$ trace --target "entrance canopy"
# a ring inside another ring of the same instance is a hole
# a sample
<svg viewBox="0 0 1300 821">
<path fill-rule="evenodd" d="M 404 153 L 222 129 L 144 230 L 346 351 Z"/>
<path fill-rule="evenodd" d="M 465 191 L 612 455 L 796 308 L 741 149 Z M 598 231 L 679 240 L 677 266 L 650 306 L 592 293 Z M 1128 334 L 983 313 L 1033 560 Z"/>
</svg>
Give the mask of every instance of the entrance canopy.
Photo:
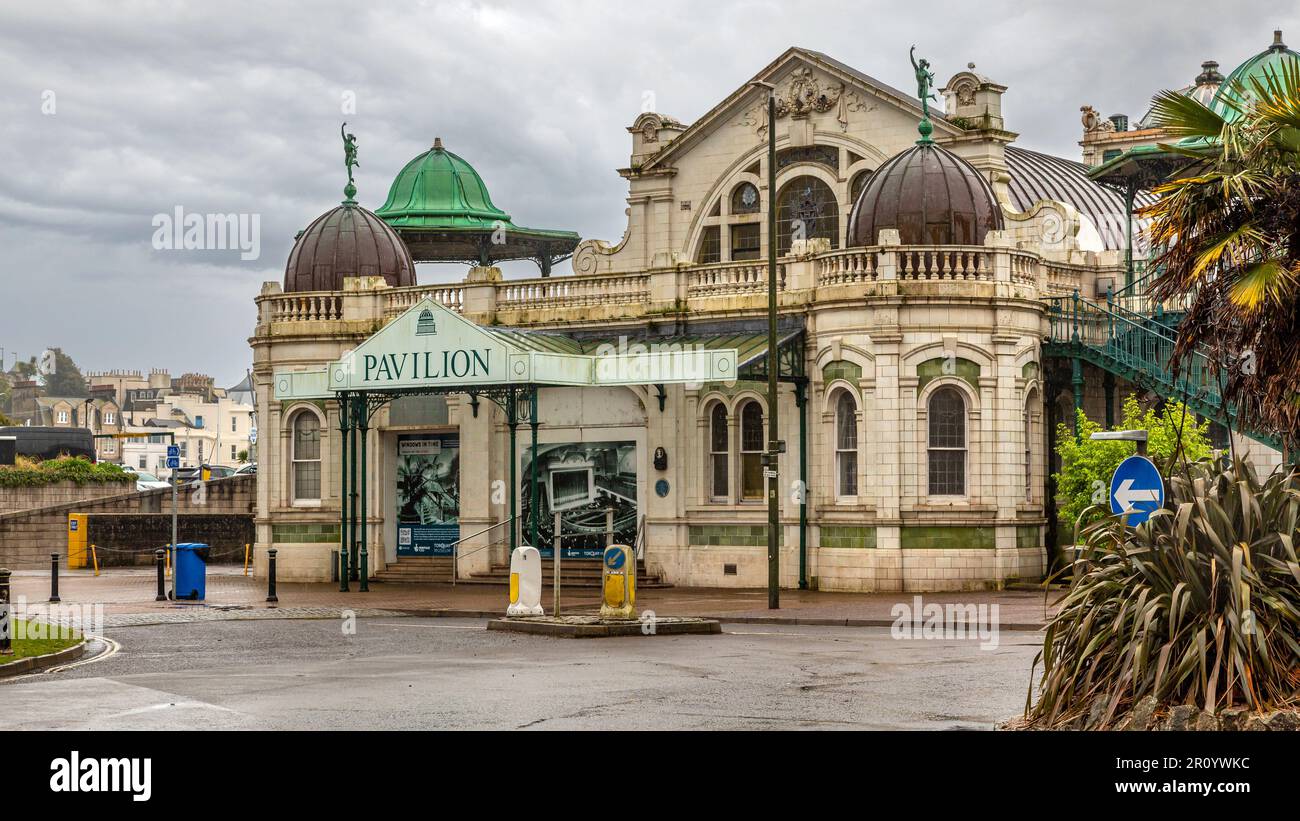
<svg viewBox="0 0 1300 821">
<path fill-rule="evenodd" d="M 338 393 L 392 394 L 409 393 L 473 393 L 513 386 L 598 387 L 628 385 L 699 383 L 737 380 L 740 362 L 738 347 L 716 347 L 690 338 L 665 344 L 628 344 L 625 339 L 601 344 L 581 343 L 561 334 L 543 331 L 498 329 L 479 326 L 429 298 L 419 302 L 323 371 L 278 372 L 274 379 L 276 400 L 329 398 Z"/>
</svg>

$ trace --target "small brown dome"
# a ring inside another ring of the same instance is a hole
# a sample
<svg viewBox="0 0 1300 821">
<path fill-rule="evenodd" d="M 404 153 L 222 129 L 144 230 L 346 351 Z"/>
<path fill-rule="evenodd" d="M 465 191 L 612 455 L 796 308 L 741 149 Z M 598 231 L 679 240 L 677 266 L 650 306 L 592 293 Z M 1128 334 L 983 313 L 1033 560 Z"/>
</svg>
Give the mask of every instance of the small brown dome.
<svg viewBox="0 0 1300 821">
<path fill-rule="evenodd" d="M 992 189 L 980 173 L 967 162 L 938 145 L 924 141 L 884 163 L 868 180 L 852 209 L 849 219 L 849 246 L 868 246 L 877 244 L 880 230 L 897 228 L 902 245 L 982 245 L 988 232 L 1004 228 L 1003 217 Z"/>
<path fill-rule="evenodd" d="M 389 225 L 372 212 L 355 204 L 345 203 L 318 217 L 297 238 L 286 267 L 284 292 L 343 290 L 344 277 L 382 276 L 392 287 L 412 286 L 416 284 L 414 264 L 405 243 Z"/>
</svg>

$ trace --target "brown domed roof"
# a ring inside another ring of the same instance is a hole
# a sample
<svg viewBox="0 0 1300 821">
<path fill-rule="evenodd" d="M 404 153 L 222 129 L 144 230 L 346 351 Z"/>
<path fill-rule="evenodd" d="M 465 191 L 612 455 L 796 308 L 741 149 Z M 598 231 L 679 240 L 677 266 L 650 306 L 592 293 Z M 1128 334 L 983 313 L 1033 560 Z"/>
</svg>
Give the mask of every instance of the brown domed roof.
<svg viewBox="0 0 1300 821">
<path fill-rule="evenodd" d="M 898 229 L 901 243 L 907 245 L 982 245 L 988 231 L 1003 229 L 1003 216 L 992 189 L 979 172 L 967 162 L 938 145 L 921 140 L 917 145 L 886 162 L 868 180 L 852 209 L 849 220 L 849 246 L 877 245 L 880 230 Z"/>
<path fill-rule="evenodd" d="M 353 203 L 344 203 L 314 220 L 297 238 L 286 267 L 283 291 L 342 291 L 344 277 L 382 276 L 392 287 L 412 286 L 416 284 L 414 264 L 405 243 L 389 225 L 372 212 Z"/>
</svg>

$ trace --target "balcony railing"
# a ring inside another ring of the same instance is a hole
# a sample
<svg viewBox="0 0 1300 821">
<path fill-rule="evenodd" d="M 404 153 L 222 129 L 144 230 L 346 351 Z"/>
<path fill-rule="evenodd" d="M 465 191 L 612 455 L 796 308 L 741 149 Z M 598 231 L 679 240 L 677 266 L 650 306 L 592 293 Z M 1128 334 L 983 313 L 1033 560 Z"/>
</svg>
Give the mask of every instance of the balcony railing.
<svg viewBox="0 0 1300 821">
<path fill-rule="evenodd" d="M 391 319 L 427 297 L 452 311 L 501 312 L 607 306 L 636 306 L 651 303 L 651 281 L 656 281 L 656 300 L 697 299 L 724 296 L 760 296 L 767 291 L 767 264 L 761 259 L 679 267 L 664 271 L 557 277 L 493 282 L 464 282 L 386 289 L 372 293 L 382 300 L 384 319 Z M 1037 288 L 1043 297 L 1079 292 L 1094 268 L 1049 262 L 1030 252 L 981 246 L 882 246 L 839 249 L 804 258 L 789 256 L 777 261 L 778 288 L 784 291 L 790 285 L 792 269 L 809 278 L 795 280 L 816 288 L 877 281 L 886 277 L 902 281 L 939 282 L 992 282 L 999 279 Z M 350 294 L 337 292 L 271 294 L 258 298 L 260 324 L 343 320 L 343 304 Z"/>
</svg>

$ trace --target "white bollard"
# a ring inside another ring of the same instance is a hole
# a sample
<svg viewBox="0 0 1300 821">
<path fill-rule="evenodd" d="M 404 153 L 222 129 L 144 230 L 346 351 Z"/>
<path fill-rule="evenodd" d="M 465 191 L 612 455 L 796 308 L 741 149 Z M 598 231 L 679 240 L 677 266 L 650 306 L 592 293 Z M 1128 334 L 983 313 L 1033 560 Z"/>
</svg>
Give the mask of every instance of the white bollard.
<svg viewBox="0 0 1300 821">
<path fill-rule="evenodd" d="M 540 601 L 542 590 L 542 581 L 541 558 L 537 549 L 530 546 L 523 546 L 515 549 L 511 555 L 509 587 L 510 602 L 507 611 L 507 616 L 539 616 L 544 614 Z"/>
</svg>

